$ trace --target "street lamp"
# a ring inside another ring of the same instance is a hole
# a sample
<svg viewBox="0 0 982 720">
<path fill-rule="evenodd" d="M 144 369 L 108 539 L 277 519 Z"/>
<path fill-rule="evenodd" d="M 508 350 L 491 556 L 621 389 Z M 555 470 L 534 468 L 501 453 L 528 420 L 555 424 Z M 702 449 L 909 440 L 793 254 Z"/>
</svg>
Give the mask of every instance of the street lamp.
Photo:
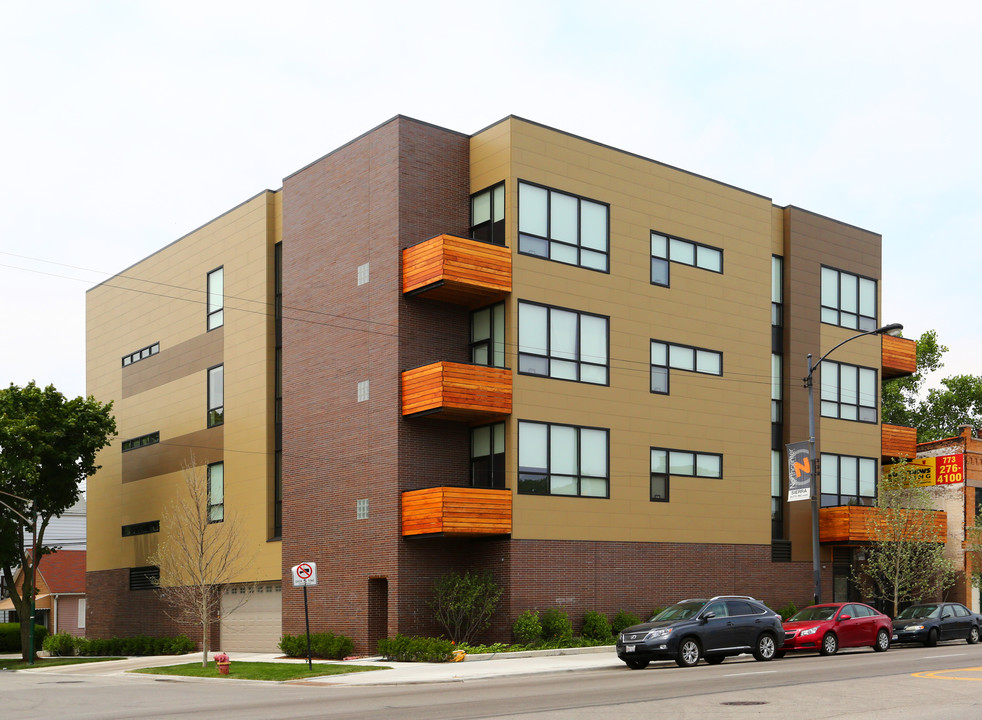
<svg viewBox="0 0 982 720">
<path fill-rule="evenodd" d="M 904 329 L 901 323 L 892 323 L 879 328 L 854 335 L 839 343 L 826 353 L 813 366 L 811 353 L 807 354 L 808 368 L 808 374 L 803 380 L 808 393 L 809 449 L 809 459 L 812 480 L 811 495 L 812 551 L 814 588 L 814 604 L 821 603 L 821 578 L 820 555 L 819 520 L 819 492 L 817 466 L 815 448 L 815 429 L 813 387 L 813 373 L 830 354 L 843 345 L 855 339 L 869 335 L 895 335 Z"/>
</svg>

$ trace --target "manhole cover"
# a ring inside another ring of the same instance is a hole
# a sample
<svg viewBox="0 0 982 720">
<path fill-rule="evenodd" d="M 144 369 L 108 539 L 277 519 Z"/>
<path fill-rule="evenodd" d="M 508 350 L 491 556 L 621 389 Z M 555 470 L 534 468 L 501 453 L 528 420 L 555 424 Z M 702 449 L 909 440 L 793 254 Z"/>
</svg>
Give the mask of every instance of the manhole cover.
<svg viewBox="0 0 982 720">
<path fill-rule="evenodd" d="M 722 705 L 729 706 L 756 706 L 768 704 L 764 701 L 730 701 L 721 703 Z"/>
</svg>

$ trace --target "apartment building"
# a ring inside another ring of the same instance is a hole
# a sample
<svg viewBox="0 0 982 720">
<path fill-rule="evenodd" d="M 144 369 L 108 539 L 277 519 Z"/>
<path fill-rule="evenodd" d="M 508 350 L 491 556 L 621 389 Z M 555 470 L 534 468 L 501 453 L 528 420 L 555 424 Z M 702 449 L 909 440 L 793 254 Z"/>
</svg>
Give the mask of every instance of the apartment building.
<svg viewBox="0 0 982 720">
<path fill-rule="evenodd" d="M 243 519 L 258 559 L 227 593 L 249 592 L 244 608 L 219 622 L 214 641 L 224 648 L 273 649 L 279 634 L 304 632 L 303 596 L 289 570 L 300 562 L 317 562 L 319 584 L 308 589 L 312 631 L 344 632 L 365 652 L 382 636 L 438 633 L 429 604 L 435 580 L 449 570 L 490 571 L 505 591 L 490 635 L 504 640 L 513 619 L 525 609 L 565 608 L 576 623 L 586 610 L 646 612 L 685 596 L 739 592 L 779 605 L 811 599 L 812 543 L 809 502 L 788 502 L 784 444 L 808 439 L 807 361 L 854 337 L 822 364 L 816 427 L 822 467 L 822 512 L 873 504 L 881 460 L 914 454 L 914 435 L 879 423 L 879 382 L 914 370 L 913 341 L 863 334 L 883 325 L 879 235 L 732 186 L 513 116 L 469 136 L 399 115 L 287 177 L 281 189 L 260 194 L 88 292 L 88 391 L 114 403 L 121 438 L 99 458 L 103 468 L 89 483 L 89 635 L 120 633 L 154 616 L 154 632 L 170 628 L 154 596 L 148 558 L 161 534 L 160 514 L 190 457 L 208 472 L 220 510 Z M 852 593 L 841 572 L 863 539 L 831 534 L 823 521 L 821 556 L 825 597 Z"/>
</svg>

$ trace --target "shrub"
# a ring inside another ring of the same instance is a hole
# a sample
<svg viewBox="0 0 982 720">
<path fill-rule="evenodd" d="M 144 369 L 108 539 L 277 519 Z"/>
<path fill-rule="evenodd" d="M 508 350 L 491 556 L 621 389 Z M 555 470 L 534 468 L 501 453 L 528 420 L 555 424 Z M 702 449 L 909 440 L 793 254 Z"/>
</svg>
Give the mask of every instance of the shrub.
<svg viewBox="0 0 982 720">
<path fill-rule="evenodd" d="M 540 620 L 538 611 L 526 610 L 515 621 L 512 628 L 514 637 L 516 642 L 529 645 L 539 642 L 542 638 L 543 634 L 543 628 Z"/>
<path fill-rule="evenodd" d="M 584 617 L 583 628 L 581 634 L 584 638 L 594 640 L 605 640 L 609 641 L 613 635 L 611 625 L 605 615 L 595 611 L 588 611 Z"/>
<path fill-rule="evenodd" d="M 342 659 L 352 654 L 354 647 L 354 643 L 352 639 L 343 635 L 337 635 L 329 633 L 311 633 L 310 640 L 311 655 L 318 658 L 331 659 Z M 307 635 L 298 636 L 284 635 L 279 644 L 281 650 L 290 657 L 307 657 Z"/>
<path fill-rule="evenodd" d="M 47 636 L 43 642 L 43 649 L 53 656 L 71 656 L 75 655 L 76 645 L 76 640 L 74 636 L 67 632 L 63 632 Z"/>
<path fill-rule="evenodd" d="M 626 628 L 640 623 L 642 618 L 631 612 L 621 610 L 616 613 L 611 623 L 612 634 L 618 634 Z"/>
<path fill-rule="evenodd" d="M 797 612 L 797 608 L 794 602 L 790 601 L 787 605 L 777 610 L 777 611 L 781 616 L 783 620 L 787 620 Z"/>
<path fill-rule="evenodd" d="M 20 623 L 0 623 L 0 652 L 9 653 L 14 653 L 21 652 Z M 39 625 L 35 625 L 35 648 L 39 649 L 43 647 L 43 642 L 47 635 L 47 629 Z"/>
<path fill-rule="evenodd" d="M 560 641 L 562 642 L 571 640 L 573 635 L 572 625 L 568 615 L 564 610 L 556 608 L 552 608 L 547 610 L 543 613 L 541 618 L 543 639 L 547 641 Z"/>
<path fill-rule="evenodd" d="M 447 662 L 451 657 L 455 646 L 452 641 L 441 638 L 435 638 L 397 635 L 393 638 L 381 639 L 378 643 L 378 653 L 388 660 L 410 662 Z"/>
<path fill-rule="evenodd" d="M 127 638 L 76 638 L 74 642 L 77 655 L 96 656 L 133 656 L 185 654 L 195 649 L 195 644 L 186 635 L 180 635 L 173 637 L 160 637 L 138 636 Z"/>
<path fill-rule="evenodd" d="M 472 573 L 468 571 L 462 574 L 452 571 L 437 580 L 435 587 L 435 597 L 431 604 L 437 619 L 444 628 L 452 641 L 459 643 L 470 643 L 477 633 L 488 627 L 502 593 L 502 589 L 493 579 L 489 573 Z"/>
</svg>

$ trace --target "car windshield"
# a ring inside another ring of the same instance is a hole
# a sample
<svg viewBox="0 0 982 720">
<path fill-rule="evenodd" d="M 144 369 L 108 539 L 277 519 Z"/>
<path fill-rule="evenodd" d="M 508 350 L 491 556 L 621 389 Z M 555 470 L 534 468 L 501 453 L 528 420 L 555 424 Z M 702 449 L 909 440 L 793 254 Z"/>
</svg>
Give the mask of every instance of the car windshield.
<svg viewBox="0 0 982 720">
<path fill-rule="evenodd" d="M 787 622 L 802 621 L 819 621 L 831 619 L 838 608 L 837 606 L 820 606 L 806 608 L 800 611 L 791 617 Z"/>
<path fill-rule="evenodd" d="M 898 615 L 898 619 L 925 618 L 932 618 L 937 617 L 939 609 L 938 605 L 929 604 L 927 605 L 916 605 L 908 607 Z"/>
<path fill-rule="evenodd" d="M 694 602 L 679 603 L 664 609 L 651 618 L 648 622 L 663 621 L 671 621 L 688 619 L 694 617 L 700 610 L 705 605 L 705 601 L 692 601 Z"/>
</svg>

